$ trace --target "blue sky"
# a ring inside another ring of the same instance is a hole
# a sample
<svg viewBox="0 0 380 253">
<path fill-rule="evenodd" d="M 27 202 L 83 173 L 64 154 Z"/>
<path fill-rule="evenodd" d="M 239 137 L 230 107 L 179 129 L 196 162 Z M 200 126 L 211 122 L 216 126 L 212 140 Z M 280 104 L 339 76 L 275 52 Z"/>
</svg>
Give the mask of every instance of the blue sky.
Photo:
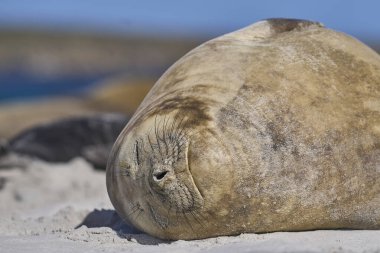
<svg viewBox="0 0 380 253">
<path fill-rule="evenodd" d="M 55 29 L 97 30 L 107 32 L 133 32 L 138 33 L 173 34 L 186 36 L 199 35 L 214 36 L 240 28 L 261 19 L 272 17 L 288 17 L 309 19 L 319 21 L 332 28 L 366 39 L 380 39 L 380 1 L 374 0 L 364 0 L 360 1 L 348 0 L 276 0 L 262 0 L 258 1 L 238 0 L 225 1 L 219 0 L 193 0 L 189 1 L 171 0 L 47 0 L 0 0 L 0 26 L 34 26 Z"/>
</svg>

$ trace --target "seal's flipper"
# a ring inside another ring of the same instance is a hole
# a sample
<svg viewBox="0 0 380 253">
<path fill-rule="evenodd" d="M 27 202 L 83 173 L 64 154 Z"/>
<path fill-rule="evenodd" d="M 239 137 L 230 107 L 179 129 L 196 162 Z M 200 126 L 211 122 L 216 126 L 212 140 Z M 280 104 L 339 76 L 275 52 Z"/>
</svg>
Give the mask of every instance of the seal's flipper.
<svg viewBox="0 0 380 253">
<path fill-rule="evenodd" d="M 128 121 L 128 117 L 120 114 L 97 114 L 99 115 L 81 117 L 69 118 L 53 122 L 49 124 L 40 125 L 27 130 L 21 133 L 9 141 L 9 144 L 7 148 L 8 152 L 24 155 L 51 162 L 65 162 L 77 157 L 83 157 L 98 168 L 105 169 L 109 152 L 115 140 Z M 93 152 L 95 146 L 97 151 Z"/>
</svg>

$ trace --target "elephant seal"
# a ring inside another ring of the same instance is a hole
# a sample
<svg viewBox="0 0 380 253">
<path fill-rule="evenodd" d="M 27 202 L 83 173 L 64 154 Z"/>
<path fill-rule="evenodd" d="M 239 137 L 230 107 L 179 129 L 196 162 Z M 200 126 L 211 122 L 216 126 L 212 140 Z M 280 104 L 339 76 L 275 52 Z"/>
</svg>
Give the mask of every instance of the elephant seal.
<svg viewBox="0 0 380 253">
<path fill-rule="evenodd" d="M 164 239 L 196 239 L 249 232 L 297 231 L 321 229 L 380 229 L 380 58 L 377 53 L 350 36 L 325 28 L 319 23 L 301 20 L 283 19 L 268 19 L 207 42 L 191 51 L 174 64 L 155 84 L 118 138 L 111 152 L 107 167 L 107 186 L 110 199 L 120 216 L 129 223 L 151 235 Z"/>
<path fill-rule="evenodd" d="M 31 158 L 35 158 L 49 162 L 66 162 L 76 157 L 83 157 L 96 168 L 105 170 L 108 157 L 112 147 L 117 137 L 120 133 L 129 119 L 126 115 L 114 113 L 101 113 L 99 114 L 61 119 L 50 123 L 38 125 L 23 131 L 9 140 L 0 142 L 0 167 L 6 167 L 10 165 L 21 165 L 24 161 L 19 157 Z M 16 161 L 12 161 L 12 154 L 17 156 Z"/>
</svg>

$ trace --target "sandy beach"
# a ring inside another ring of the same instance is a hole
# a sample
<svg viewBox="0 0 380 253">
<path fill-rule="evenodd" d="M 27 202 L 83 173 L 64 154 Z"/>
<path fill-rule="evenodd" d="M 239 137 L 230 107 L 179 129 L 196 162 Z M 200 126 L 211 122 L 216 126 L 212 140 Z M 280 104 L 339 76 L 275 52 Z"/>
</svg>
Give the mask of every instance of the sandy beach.
<svg viewBox="0 0 380 253">
<path fill-rule="evenodd" d="M 0 174 L 0 252 L 4 253 L 9 252 L 113 252 L 380 252 L 380 231 L 354 231 L 350 230 L 330 231 L 286 232 L 262 234 L 243 234 L 238 236 L 222 237 L 191 241 L 178 241 L 170 242 L 159 240 L 138 231 L 124 224 L 113 209 L 106 192 L 104 171 L 96 171 L 85 161 L 81 159 L 75 159 L 65 164 L 53 164 L 32 160 L 24 160 L 19 167 L 7 168 L 1 168 Z"/>
</svg>

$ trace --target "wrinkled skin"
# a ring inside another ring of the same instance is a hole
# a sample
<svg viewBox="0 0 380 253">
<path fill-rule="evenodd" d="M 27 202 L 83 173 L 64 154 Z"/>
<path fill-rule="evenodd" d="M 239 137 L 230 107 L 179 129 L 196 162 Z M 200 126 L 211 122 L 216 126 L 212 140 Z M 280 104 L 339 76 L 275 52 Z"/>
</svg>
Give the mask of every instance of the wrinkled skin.
<svg viewBox="0 0 380 253">
<path fill-rule="evenodd" d="M 259 22 L 246 28 L 210 41 L 191 51 L 170 68 L 154 86 L 115 143 L 107 168 L 107 185 L 110 198 L 117 211 L 127 222 L 151 235 L 165 239 L 196 239 L 222 235 L 231 235 L 248 232 L 297 231 L 303 230 L 348 228 L 359 229 L 380 229 L 380 57 L 375 52 L 349 36 L 323 28 L 320 24 L 307 21 L 276 19 Z"/>
</svg>

